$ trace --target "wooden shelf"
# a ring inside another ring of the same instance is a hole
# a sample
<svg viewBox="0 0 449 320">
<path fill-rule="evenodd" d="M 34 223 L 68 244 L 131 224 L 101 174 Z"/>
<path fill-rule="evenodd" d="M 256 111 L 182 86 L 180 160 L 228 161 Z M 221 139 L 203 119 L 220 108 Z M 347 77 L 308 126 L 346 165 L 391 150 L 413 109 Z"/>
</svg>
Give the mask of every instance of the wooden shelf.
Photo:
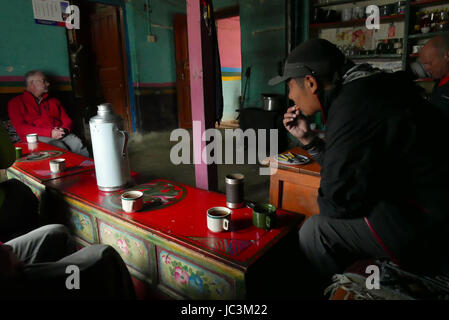
<svg viewBox="0 0 449 320">
<path fill-rule="evenodd" d="M 322 23 L 310 24 L 310 28 L 313 29 L 339 28 L 345 27 L 360 26 L 365 25 L 366 21 L 366 19 L 355 19 L 357 20 L 344 21 L 330 22 L 326 23 Z M 396 15 L 386 16 L 380 17 L 380 23 L 384 23 L 388 22 L 397 21 L 403 20 L 406 16 L 402 14 L 403 15 Z"/>
<path fill-rule="evenodd" d="M 314 4 L 312 4 L 313 9 L 314 8 L 330 6 L 345 4 L 350 3 L 355 3 L 365 1 L 367 0 L 330 0 L 332 1 L 328 1 L 328 3 Z"/>
<path fill-rule="evenodd" d="M 448 1 L 446 0 L 422 0 L 418 1 L 419 0 L 410 2 L 410 6 L 420 7 L 423 6 L 429 6 L 443 4 L 448 4 Z"/>
<path fill-rule="evenodd" d="M 409 35 L 409 39 L 421 39 L 430 38 L 438 35 L 449 34 L 449 31 L 443 31 L 441 32 L 433 32 L 425 33 L 411 34 Z"/>
<path fill-rule="evenodd" d="M 360 59 L 401 59 L 403 55 L 399 54 L 375 54 L 373 55 L 358 55 L 348 56 L 348 58 L 353 60 Z"/>
</svg>

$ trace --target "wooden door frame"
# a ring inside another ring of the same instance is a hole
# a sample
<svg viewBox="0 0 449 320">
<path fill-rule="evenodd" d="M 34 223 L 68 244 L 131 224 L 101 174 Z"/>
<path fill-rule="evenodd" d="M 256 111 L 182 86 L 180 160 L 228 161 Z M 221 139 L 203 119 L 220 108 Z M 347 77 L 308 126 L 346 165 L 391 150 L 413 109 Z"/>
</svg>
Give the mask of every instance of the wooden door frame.
<svg viewBox="0 0 449 320">
<path fill-rule="evenodd" d="M 121 49 L 123 72 L 125 78 L 126 94 L 125 100 L 127 101 L 129 116 L 128 126 L 133 133 L 136 129 L 135 123 L 136 107 L 133 82 L 132 77 L 130 55 L 131 57 L 130 50 L 128 28 L 126 13 L 126 3 L 122 0 L 89 0 L 89 2 L 103 4 L 113 6 L 118 9 L 118 21 L 120 24 Z M 75 33 L 75 29 L 67 31 Z M 70 72 L 72 73 L 70 62 L 69 64 Z M 67 37 L 67 42 L 69 45 L 69 40 Z M 84 14 L 81 11 L 80 14 Z M 68 0 L 72 3 L 73 1 Z"/>
<path fill-rule="evenodd" d="M 121 44 L 123 73 L 126 79 L 125 84 L 126 99 L 128 104 L 128 110 L 127 110 L 129 114 L 128 119 L 128 128 L 130 128 L 130 131 L 135 131 L 135 109 L 131 103 L 131 95 L 130 91 L 134 92 L 133 91 L 133 87 L 132 78 L 128 64 L 129 64 L 129 58 L 128 51 L 129 47 L 127 45 L 128 39 L 126 35 L 126 31 L 125 24 L 126 15 L 123 14 L 125 9 L 125 5 L 121 6 L 118 6 L 119 17 L 120 27 Z"/>
</svg>

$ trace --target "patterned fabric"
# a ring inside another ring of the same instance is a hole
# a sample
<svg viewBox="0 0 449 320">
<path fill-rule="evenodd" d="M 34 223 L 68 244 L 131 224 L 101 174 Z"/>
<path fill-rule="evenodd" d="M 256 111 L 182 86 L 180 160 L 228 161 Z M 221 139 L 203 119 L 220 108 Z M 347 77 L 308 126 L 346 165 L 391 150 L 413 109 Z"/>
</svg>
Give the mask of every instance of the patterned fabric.
<svg viewBox="0 0 449 320">
<path fill-rule="evenodd" d="M 335 274 L 333 277 L 333 282 L 325 291 L 325 295 L 334 296 L 338 289 L 343 289 L 346 293 L 344 299 L 365 300 L 449 300 L 449 278 L 441 275 L 435 276 L 418 275 L 403 270 L 391 261 L 374 260 L 372 261 L 364 261 L 354 265 L 343 274 Z M 367 282 L 371 283 L 369 277 L 373 274 L 370 272 L 366 273 L 366 268 L 370 265 L 376 266 L 380 269 L 379 289 L 368 289 Z"/>
<path fill-rule="evenodd" d="M 381 71 L 380 69 L 374 68 L 370 65 L 366 63 L 362 63 L 364 64 L 357 65 L 353 67 L 344 74 L 343 79 L 343 85 L 347 84 L 353 81 L 363 78 L 376 74 L 380 73 Z"/>
</svg>

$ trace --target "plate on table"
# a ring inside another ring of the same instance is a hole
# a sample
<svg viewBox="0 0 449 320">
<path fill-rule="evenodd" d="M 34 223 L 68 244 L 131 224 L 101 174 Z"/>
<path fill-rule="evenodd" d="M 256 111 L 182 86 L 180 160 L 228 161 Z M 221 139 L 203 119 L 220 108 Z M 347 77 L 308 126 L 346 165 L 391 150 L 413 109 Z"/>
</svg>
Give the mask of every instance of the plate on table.
<svg viewBox="0 0 449 320">
<path fill-rule="evenodd" d="M 279 163 L 293 165 L 302 164 L 306 164 L 310 162 L 310 159 L 304 155 L 291 153 L 290 157 L 289 158 L 288 154 L 284 154 L 276 155 L 275 158 Z"/>
</svg>

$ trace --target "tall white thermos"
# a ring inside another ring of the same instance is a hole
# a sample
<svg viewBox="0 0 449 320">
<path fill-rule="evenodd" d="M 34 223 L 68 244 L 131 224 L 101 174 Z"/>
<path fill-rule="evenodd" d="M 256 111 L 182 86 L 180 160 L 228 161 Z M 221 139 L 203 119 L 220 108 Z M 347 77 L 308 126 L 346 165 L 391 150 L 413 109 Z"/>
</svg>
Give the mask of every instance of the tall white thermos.
<svg viewBox="0 0 449 320">
<path fill-rule="evenodd" d="M 97 182 L 98 188 L 103 191 L 112 191 L 120 189 L 128 185 L 131 181 L 129 164 L 127 151 L 128 135 L 123 129 L 123 119 L 118 115 L 114 114 L 112 104 L 108 103 L 103 103 L 98 106 L 97 115 L 91 118 L 89 122 Z"/>
</svg>

